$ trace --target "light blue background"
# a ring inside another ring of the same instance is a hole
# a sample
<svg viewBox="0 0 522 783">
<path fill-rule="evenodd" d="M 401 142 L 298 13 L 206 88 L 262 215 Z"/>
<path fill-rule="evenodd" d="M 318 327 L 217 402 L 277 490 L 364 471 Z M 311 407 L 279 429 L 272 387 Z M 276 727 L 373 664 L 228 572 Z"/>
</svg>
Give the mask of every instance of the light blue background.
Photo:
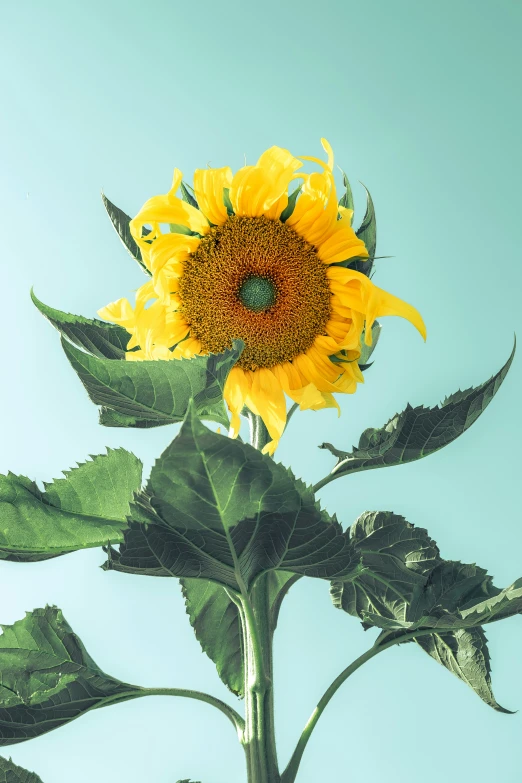
<svg viewBox="0 0 522 783">
<path fill-rule="evenodd" d="M 148 196 L 167 191 L 175 164 L 189 180 L 195 167 L 250 163 L 274 143 L 300 154 L 321 154 L 320 136 L 330 139 L 340 166 L 371 189 L 378 211 L 379 253 L 394 257 L 378 263 L 377 283 L 416 305 L 424 315 L 430 337 L 425 345 L 408 323 L 387 318 L 374 365 L 356 396 L 343 399 L 341 420 L 332 411 L 296 415 L 277 457 L 310 482 L 324 476 L 334 461 L 316 446 L 325 439 L 348 448 L 366 427 L 381 425 L 407 402 L 433 404 L 452 391 L 485 381 L 505 361 L 520 323 L 520 65 L 521 5 L 519 0 L 444 0 L 434 3 L 405 0 L 264 3 L 94 0 L 88 3 L 23 1 L 1 3 L 0 70 L 2 83 L 0 220 L 2 241 L 1 467 L 44 481 L 109 445 L 131 448 L 149 465 L 175 434 L 174 428 L 143 431 L 103 429 L 97 425 L 97 413 L 61 352 L 57 334 L 30 304 L 30 285 L 47 304 L 86 316 L 141 284 L 144 279 L 115 237 L 100 202 L 100 190 L 133 215 Z M 450 781 L 519 783 L 522 772 L 522 715 L 496 715 L 465 686 L 413 645 L 387 652 L 358 672 L 333 699 L 306 751 L 298 781 Z M 496 398 L 479 422 L 455 444 L 419 463 L 343 479 L 322 490 L 322 501 L 347 524 L 365 509 L 391 509 L 430 531 L 445 557 L 480 563 L 504 586 L 522 574 L 520 507 L 520 358 Z M 203 688 L 234 703 L 192 635 L 177 583 L 101 572 L 102 551 L 87 551 L 37 565 L 0 564 L 1 622 L 11 623 L 45 602 L 58 604 L 97 662 L 112 675 L 141 685 Z M 227 721 L 204 704 L 152 697 L 96 712 L 41 738 L 4 750 L 50 783 L 173 781 L 187 777 L 207 783 L 238 783 L 245 780 L 242 753 Z M 318 697 L 339 671 L 371 644 L 374 634 L 331 606 L 326 582 L 302 580 L 285 602 L 276 641 L 277 720 L 281 762 L 285 762 Z M 516 618 L 489 628 L 496 697 L 506 708 L 522 709 L 522 623 Z M 364 193 L 358 184 L 355 191 L 360 219 Z"/>
</svg>

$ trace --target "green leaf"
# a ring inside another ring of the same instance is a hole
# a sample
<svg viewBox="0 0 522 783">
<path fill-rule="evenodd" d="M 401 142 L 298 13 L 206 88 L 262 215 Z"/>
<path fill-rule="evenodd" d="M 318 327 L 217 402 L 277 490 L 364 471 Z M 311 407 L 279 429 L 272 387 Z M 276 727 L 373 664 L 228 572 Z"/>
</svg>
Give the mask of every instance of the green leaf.
<svg viewBox="0 0 522 783">
<path fill-rule="evenodd" d="M 485 633 L 481 627 L 467 629 L 460 629 L 454 632 L 436 633 L 416 639 L 417 644 L 435 660 L 468 685 L 487 705 L 500 712 L 512 714 L 511 712 L 499 705 L 495 698 L 492 690 L 490 657 Z"/>
<path fill-rule="evenodd" d="M 354 553 L 358 560 L 358 567 L 341 581 L 332 581 L 331 594 L 334 605 L 370 624 L 368 617 L 378 616 L 380 621 L 389 618 L 395 628 L 397 618 L 405 619 L 416 588 L 426 585 L 427 576 L 440 561 L 438 548 L 425 529 L 415 527 L 402 517 L 391 512 L 364 512 L 348 530 Z"/>
<path fill-rule="evenodd" d="M 490 706 L 499 711 L 508 712 L 496 702 L 491 688 L 490 661 L 485 634 L 480 626 L 485 620 L 485 602 L 492 617 L 491 601 L 499 606 L 498 614 L 520 612 L 522 608 L 522 588 L 519 595 L 512 594 L 509 609 L 501 597 L 505 591 L 500 591 L 492 585 L 490 577 L 481 568 L 441 560 L 436 546 L 425 530 L 415 527 L 402 518 L 389 512 L 366 512 L 350 527 L 350 536 L 360 560 L 359 571 L 340 580 L 332 581 L 331 594 L 335 606 L 362 620 L 365 628 L 378 627 L 384 630 L 375 645 L 389 642 L 415 630 L 424 632 L 415 641 L 429 655 L 466 683 Z M 436 624 L 439 628 L 432 634 L 424 633 Z M 466 617 L 474 615 L 475 621 L 470 623 Z"/>
<path fill-rule="evenodd" d="M 75 635 L 57 607 L 46 607 L 26 614 L 25 618 L 9 626 L 3 626 L 3 633 L 0 637 L 0 670 L 2 674 L 0 688 L 0 746 L 14 744 L 39 736 L 63 725 L 93 709 L 127 700 L 142 695 L 141 689 L 121 682 L 105 674 L 88 654 L 79 638 Z"/>
<path fill-rule="evenodd" d="M 14 764 L 11 759 L 6 759 L 0 756 L 0 783 L 42 783 L 41 778 L 34 773 L 28 771 Z"/>
<path fill-rule="evenodd" d="M 328 579 L 348 573 L 355 565 L 353 552 L 348 538 L 335 519 L 331 519 L 316 505 L 313 493 L 284 468 L 249 445 L 209 431 L 199 420 L 192 405 L 179 434 L 153 467 L 146 490 L 139 495 L 131 513 L 130 526 L 117 556 L 111 558 L 110 568 L 127 572 L 163 574 L 165 570 L 178 577 L 209 579 L 237 590 L 243 585 L 250 585 L 257 576 L 265 571 L 279 569 L 293 573 Z"/>
<path fill-rule="evenodd" d="M 101 546 L 109 541 L 116 543 L 122 541 L 130 502 L 134 492 L 140 489 L 142 464 L 134 455 L 122 449 L 108 450 L 107 455 L 99 455 L 69 471 L 64 471 L 65 478 L 45 484 L 45 492 L 41 492 L 35 483 L 24 477 L 11 474 L 0 476 L 0 558 L 17 562 L 34 562 L 85 548 Z"/>
<path fill-rule="evenodd" d="M 402 464 L 420 459 L 439 450 L 453 441 L 469 428 L 479 417 L 491 401 L 503 382 L 511 365 L 515 351 L 515 345 L 507 362 L 498 373 L 479 387 L 457 392 L 446 399 L 441 405 L 430 408 L 419 406 L 414 408 L 409 405 L 402 413 L 396 415 L 382 428 L 371 428 L 364 431 L 357 447 L 353 447 L 352 452 L 343 452 L 327 442 L 320 447 L 327 449 L 339 459 L 331 475 L 338 477 L 359 471 Z"/>
<path fill-rule="evenodd" d="M 244 696 L 244 678 L 242 632 L 238 608 L 224 587 L 208 580 L 200 579 L 181 579 L 181 583 L 187 611 L 196 636 L 203 650 L 215 664 L 220 678 L 229 689 L 238 696 Z M 266 574 L 268 593 L 268 602 L 270 609 L 270 625 L 273 633 L 276 626 L 281 603 L 290 588 L 300 577 L 284 571 L 271 571 Z"/>
<path fill-rule="evenodd" d="M 126 330 L 119 326 L 110 324 L 96 319 L 89 319 L 79 316 L 66 313 L 48 306 L 41 302 L 31 289 L 31 297 L 33 302 L 38 309 L 51 323 L 56 329 L 72 343 L 84 349 L 95 356 L 110 359 L 124 359 L 126 350 L 130 335 Z"/>
<path fill-rule="evenodd" d="M 244 677 L 242 631 L 238 608 L 230 598 L 223 586 L 204 579 L 181 579 L 181 584 L 187 613 L 196 636 L 203 650 L 215 664 L 219 675 L 224 684 L 236 695 L 243 695 Z"/>
<path fill-rule="evenodd" d="M 141 252 L 130 232 L 129 223 L 132 218 L 117 207 L 102 193 L 102 199 L 107 212 L 116 231 L 125 248 L 129 253 L 138 263 L 147 276 L 151 275 L 150 271 L 148 270 L 143 261 Z M 149 234 L 150 230 L 142 227 L 142 236 Z"/>
<path fill-rule="evenodd" d="M 197 413 L 200 417 L 215 421 L 228 427 L 229 422 L 223 401 L 223 390 L 227 375 L 241 354 L 242 342 L 236 341 L 233 349 L 218 355 L 198 356 L 186 360 L 122 362 L 90 356 L 62 339 L 64 350 L 73 368 L 79 376 L 93 402 L 102 406 L 101 423 L 107 426 L 142 427 L 152 427 L 175 423 L 183 420 L 190 400 L 194 399 Z"/>
</svg>

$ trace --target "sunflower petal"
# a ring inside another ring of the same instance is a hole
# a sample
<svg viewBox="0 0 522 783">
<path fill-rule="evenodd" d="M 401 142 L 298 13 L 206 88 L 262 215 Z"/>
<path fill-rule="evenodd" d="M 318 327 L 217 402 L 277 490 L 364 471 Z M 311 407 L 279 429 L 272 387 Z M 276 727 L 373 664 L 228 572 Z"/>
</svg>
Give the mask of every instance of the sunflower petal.
<svg viewBox="0 0 522 783">
<path fill-rule="evenodd" d="M 197 169 L 194 174 L 194 190 L 199 207 L 208 220 L 215 225 L 222 225 L 228 218 L 228 213 L 223 198 L 223 193 L 225 188 L 230 188 L 232 181 L 232 172 L 229 166 L 215 169 Z"/>
<path fill-rule="evenodd" d="M 269 368 L 258 368 L 253 374 L 252 386 L 246 402 L 249 407 L 251 402 L 262 419 L 272 439 L 272 443 L 265 447 L 264 453 L 272 453 L 284 431 L 286 420 L 286 404 L 283 389 L 275 374 Z"/>
<path fill-rule="evenodd" d="M 278 218 L 288 202 L 287 192 L 289 184 L 294 177 L 295 171 L 302 166 L 301 161 L 296 158 L 287 150 L 279 147 L 273 146 L 262 154 L 255 166 L 246 166 L 240 169 L 233 177 L 229 195 L 235 214 L 244 216 L 257 217 L 264 215 L 274 219 Z"/>
<path fill-rule="evenodd" d="M 238 436 L 240 428 L 240 413 L 244 406 L 251 389 L 251 381 L 247 373 L 241 368 L 236 365 L 231 370 L 224 385 L 224 399 L 229 409 L 231 416 L 229 436 L 235 438 Z"/>
<path fill-rule="evenodd" d="M 155 196 L 147 201 L 136 216 L 129 223 L 131 234 L 146 257 L 150 248 L 150 243 L 162 234 L 160 224 L 168 223 L 181 225 L 200 234 L 208 233 L 209 225 L 207 220 L 201 211 L 179 198 L 175 195 L 180 185 L 182 178 L 182 174 L 179 170 L 175 169 L 172 188 L 167 194 Z M 142 227 L 147 224 L 151 225 L 152 229 L 146 239 L 142 238 Z"/>
</svg>

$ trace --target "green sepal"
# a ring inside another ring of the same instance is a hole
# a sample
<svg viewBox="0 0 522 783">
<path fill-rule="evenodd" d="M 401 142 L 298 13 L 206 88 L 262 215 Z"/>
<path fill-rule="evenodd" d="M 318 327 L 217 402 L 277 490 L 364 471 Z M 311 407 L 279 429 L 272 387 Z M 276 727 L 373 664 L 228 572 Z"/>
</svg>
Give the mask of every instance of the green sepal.
<svg viewBox="0 0 522 783">
<path fill-rule="evenodd" d="M 94 356 L 101 358 L 123 360 L 125 356 L 130 335 L 126 330 L 119 326 L 110 324 L 97 319 L 88 319 L 81 316 L 66 313 L 48 306 L 38 299 L 31 288 L 31 299 L 37 308 L 63 336 L 75 345 L 84 349 Z"/>
<path fill-rule="evenodd" d="M 295 207 L 297 199 L 301 191 L 301 186 L 298 186 L 289 196 L 287 205 L 280 215 L 279 220 L 283 223 L 287 221 L 289 217 L 293 214 Z"/>
<path fill-rule="evenodd" d="M 43 783 L 40 777 L 34 773 L 14 764 L 12 760 L 0 756 L 0 783 Z"/>
<path fill-rule="evenodd" d="M 106 454 L 99 455 L 73 469 L 64 472 L 65 477 L 46 484 L 44 493 L 28 478 L 10 473 L 6 476 L 0 476 L 0 559 L 18 562 L 35 562 L 82 549 L 102 546 L 109 542 L 116 543 L 123 541 L 123 531 L 126 527 L 126 519 L 134 493 L 141 488 L 142 463 L 132 454 L 122 449 L 108 450 Z"/>
<path fill-rule="evenodd" d="M 131 234 L 129 224 L 132 218 L 117 207 L 102 193 L 102 199 L 106 210 L 110 219 L 122 243 L 128 252 L 137 262 L 145 274 L 151 277 L 151 273 L 146 266 L 143 260 L 141 251 Z M 149 229 L 142 227 L 142 236 L 145 237 L 150 233 Z"/>
<path fill-rule="evenodd" d="M 143 690 L 106 675 L 91 658 L 80 640 L 74 633 L 58 608 L 49 606 L 26 614 L 25 618 L 9 626 L 2 626 L 3 632 L 0 638 L 0 669 L 2 673 L 0 688 L 0 746 L 14 744 L 40 736 L 73 720 L 93 709 L 141 696 Z"/>
<path fill-rule="evenodd" d="M 192 206 L 197 209 L 199 209 L 199 206 L 196 200 L 194 195 L 189 191 L 193 189 L 186 183 L 182 181 L 180 184 L 180 187 L 183 201 L 184 201 Z"/>
<path fill-rule="evenodd" d="M 366 192 L 367 200 L 367 205 L 365 215 L 361 224 L 356 233 L 357 237 L 364 242 L 369 255 L 368 259 L 356 260 L 351 264 L 347 264 L 352 268 L 370 277 L 372 271 L 376 249 L 376 218 L 374 205 L 370 194 L 366 187 L 363 185 Z"/>
<path fill-rule="evenodd" d="M 339 201 L 339 205 L 350 210 L 354 211 L 354 204 L 353 195 L 350 183 L 348 178 L 345 172 L 341 169 L 343 177 L 343 183 L 345 188 L 345 192 Z"/>
<path fill-rule="evenodd" d="M 182 421 L 188 409 L 189 401 L 193 399 L 197 415 L 228 427 L 229 422 L 223 399 L 223 389 L 229 372 L 237 361 L 243 348 L 241 341 L 235 341 L 233 348 L 221 354 L 194 357 L 190 359 L 123 362 L 94 357 L 77 349 L 62 338 L 62 345 L 69 361 L 85 387 L 90 398 L 96 404 L 102 406 L 101 423 L 107 426 L 134 427 L 155 427 Z"/>
<path fill-rule="evenodd" d="M 184 225 L 180 224 L 174 224 L 170 223 L 169 226 L 171 233 L 176 233 L 191 236 L 201 236 L 197 232 L 193 231 L 188 227 Z"/>
<path fill-rule="evenodd" d="M 320 447 L 328 450 L 339 459 L 331 474 L 338 477 L 359 471 L 403 464 L 420 459 L 439 450 L 453 441 L 462 434 L 478 419 L 497 392 L 509 371 L 515 352 L 515 345 L 505 365 L 490 379 L 478 387 L 458 392 L 446 398 L 442 404 L 433 408 L 407 406 L 405 410 L 391 418 L 384 427 L 367 429 L 362 433 L 358 446 L 352 448 L 351 452 L 341 451 L 329 443 L 323 443 Z"/>
<path fill-rule="evenodd" d="M 225 187 L 223 190 L 223 202 L 227 210 L 228 216 L 231 216 L 235 214 L 229 193 L 230 189 Z"/>
</svg>

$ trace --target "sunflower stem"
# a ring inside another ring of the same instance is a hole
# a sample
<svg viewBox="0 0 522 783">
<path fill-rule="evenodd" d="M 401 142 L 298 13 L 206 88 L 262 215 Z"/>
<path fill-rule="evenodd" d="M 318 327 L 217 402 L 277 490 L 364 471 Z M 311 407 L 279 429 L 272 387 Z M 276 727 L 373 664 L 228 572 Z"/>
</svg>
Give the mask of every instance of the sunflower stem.
<svg viewBox="0 0 522 783">
<path fill-rule="evenodd" d="M 245 726 L 242 742 L 244 747 L 247 767 L 248 783 L 280 783 L 276 749 L 274 719 L 274 704 L 272 674 L 273 668 L 272 655 L 274 630 L 270 612 L 267 577 L 263 574 L 251 589 L 249 596 L 241 596 L 245 657 Z"/>
<path fill-rule="evenodd" d="M 429 634 L 433 634 L 433 629 L 424 629 L 411 632 L 406 632 L 402 635 L 393 638 L 387 642 L 379 636 L 374 645 L 343 670 L 327 689 L 316 706 L 303 730 L 293 754 L 286 768 L 280 778 L 280 783 L 294 783 L 304 751 L 315 727 L 329 702 L 344 682 L 364 664 L 380 653 L 395 646 Z"/>
</svg>

